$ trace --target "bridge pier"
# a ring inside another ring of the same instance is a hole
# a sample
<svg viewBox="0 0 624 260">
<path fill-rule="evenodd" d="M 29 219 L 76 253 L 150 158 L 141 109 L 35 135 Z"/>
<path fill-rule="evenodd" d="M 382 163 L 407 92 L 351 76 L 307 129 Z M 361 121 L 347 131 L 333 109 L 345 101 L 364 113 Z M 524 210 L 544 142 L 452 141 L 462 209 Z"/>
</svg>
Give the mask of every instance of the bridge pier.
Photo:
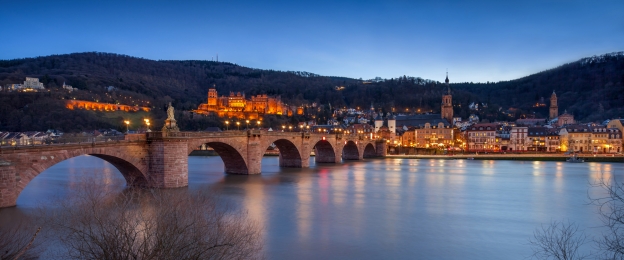
<svg viewBox="0 0 624 260">
<path fill-rule="evenodd" d="M 262 144 L 260 135 L 249 135 L 247 142 L 247 174 L 261 174 L 261 164 L 262 158 L 266 149 Z"/>
<path fill-rule="evenodd" d="M 16 204 L 18 194 L 17 192 L 16 181 L 17 175 L 14 166 L 9 163 L 0 160 L 0 208 L 9 207 L 15 206 Z"/>
<path fill-rule="evenodd" d="M 171 188 L 184 187 L 188 186 L 188 144 L 186 140 L 182 139 L 153 139 L 148 145 L 149 159 L 148 186 L 156 188 Z"/>
<path fill-rule="evenodd" d="M 375 142 L 375 147 L 376 155 L 379 157 L 385 157 L 387 154 L 387 144 L 385 140 L 379 140 Z"/>
</svg>

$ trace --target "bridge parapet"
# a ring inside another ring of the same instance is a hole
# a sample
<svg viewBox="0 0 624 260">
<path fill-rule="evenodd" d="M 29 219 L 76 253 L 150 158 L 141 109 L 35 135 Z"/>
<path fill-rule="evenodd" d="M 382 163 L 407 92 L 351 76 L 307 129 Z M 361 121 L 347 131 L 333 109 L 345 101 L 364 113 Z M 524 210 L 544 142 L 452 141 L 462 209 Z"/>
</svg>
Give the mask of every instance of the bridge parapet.
<svg viewBox="0 0 624 260">
<path fill-rule="evenodd" d="M 235 131 L 213 132 L 164 132 L 156 131 L 147 133 L 147 139 L 172 138 L 198 138 L 219 137 L 243 137 L 247 136 L 247 131 Z"/>
</svg>

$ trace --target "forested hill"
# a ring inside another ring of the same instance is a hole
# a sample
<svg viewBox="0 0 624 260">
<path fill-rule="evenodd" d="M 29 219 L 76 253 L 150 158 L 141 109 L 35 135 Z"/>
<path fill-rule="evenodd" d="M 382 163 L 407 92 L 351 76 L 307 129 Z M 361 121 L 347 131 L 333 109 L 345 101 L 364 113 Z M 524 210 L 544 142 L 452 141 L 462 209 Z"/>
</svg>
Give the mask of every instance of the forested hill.
<svg viewBox="0 0 624 260">
<path fill-rule="evenodd" d="M 546 106 L 550 105 L 549 98 L 554 90 L 557 96 L 560 113 L 566 110 L 577 118 L 586 121 L 597 121 L 624 116 L 624 51 L 586 58 L 551 69 L 515 80 L 492 83 L 464 83 L 452 84 L 456 89 L 466 91 L 475 95 L 480 101 L 504 108 L 518 108 L 518 114 L 536 112 L 537 116 L 548 117 L 548 108 L 533 108 L 532 106 L 540 101 L 543 96 Z"/>
<path fill-rule="evenodd" d="M 195 108 L 206 99 L 208 87 L 215 86 L 220 95 L 226 95 L 231 91 L 244 91 L 248 96 L 258 94 L 280 95 L 285 102 L 292 105 L 303 105 L 315 102 L 327 108 L 345 106 L 367 108 L 373 103 L 375 107 L 388 111 L 393 109 L 397 112 L 439 112 L 441 95 L 447 90 L 441 82 L 414 77 L 400 76 L 396 78 L 366 81 L 341 77 L 328 77 L 305 72 L 287 72 L 247 68 L 232 63 L 208 61 L 157 61 L 116 54 L 91 52 L 10 60 L 0 60 L 0 85 L 22 83 L 25 77 L 37 77 L 50 89 L 60 88 L 64 82 L 81 90 L 71 94 L 79 98 L 110 102 L 128 103 L 129 98 L 146 102 L 155 108 L 156 118 L 164 104 L 170 101 L 181 111 Z M 547 107 L 532 107 L 544 97 L 546 106 L 553 89 L 558 94 L 561 113 L 565 108 L 579 119 L 592 121 L 622 116 L 623 112 L 624 54 L 616 53 L 584 59 L 519 79 L 495 83 L 451 83 L 456 115 L 466 118 L 471 112 L 492 120 L 508 120 L 529 115 L 547 116 Z M 0 107 L 0 130 L 25 131 L 57 126 L 52 119 L 45 119 L 46 113 L 27 114 L 31 111 L 43 111 L 58 110 L 61 102 L 54 103 L 54 99 L 60 97 L 51 95 L 41 97 L 49 107 L 38 109 L 39 97 L 28 97 L 27 101 L 17 101 L 5 96 Z M 472 102 L 487 103 L 487 108 L 474 111 L 467 109 Z M 81 126 L 86 128 L 103 126 L 86 118 Z M 113 92 L 108 91 L 107 86 L 115 87 Z M 87 112 L 80 117 L 89 117 Z"/>
<path fill-rule="evenodd" d="M 225 62 L 201 61 L 157 61 L 109 53 L 77 53 L 65 55 L 56 55 L 33 58 L 0 61 L 0 85 L 23 82 L 25 76 L 36 76 L 48 87 L 53 88 L 62 86 L 63 82 L 83 90 L 97 91 L 108 86 L 113 86 L 120 90 L 137 93 L 147 98 L 158 99 L 168 95 L 179 103 L 189 102 L 195 103 L 204 101 L 209 86 L 215 86 L 221 94 L 227 94 L 231 91 L 245 91 L 247 95 L 263 93 L 274 95 L 279 95 L 295 104 L 317 99 L 324 103 L 341 102 L 341 96 L 333 90 L 336 85 L 356 82 L 356 80 L 334 77 L 322 77 L 311 73 L 299 72 L 286 72 L 252 69 Z"/>
</svg>

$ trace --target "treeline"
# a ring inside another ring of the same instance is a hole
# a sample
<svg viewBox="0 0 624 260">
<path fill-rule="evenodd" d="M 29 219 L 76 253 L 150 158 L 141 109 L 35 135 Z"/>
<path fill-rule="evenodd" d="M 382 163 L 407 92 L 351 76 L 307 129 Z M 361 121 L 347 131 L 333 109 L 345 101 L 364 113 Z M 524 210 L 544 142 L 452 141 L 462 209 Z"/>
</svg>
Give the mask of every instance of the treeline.
<svg viewBox="0 0 624 260">
<path fill-rule="evenodd" d="M 387 112 L 439 112 L 442 94 L 448 90 L 443 82 L 405 76 L 388 79 L 377 78 L 369 81 L 339 77 L 328 77 L 306 72 L 288 72 L 248 68 L 225 62 L 191 60 L 185 61 L 157 61 L 115 54 L 93 52 L 0 61 L 0 85 L 22 83 L 26 76 L 37 77 L 50 89 L 58 89 L 65 83 L 80 90 L 69 95 L 65 93 L 64 98 L 78 98 L 103 102 L 128 104 L 131 100 L 137 104 L 149 103 L 158 112 L 170 101 L 179 110 L 193 109 L 206 100 L 208 87 L 215 86 L 220 95 L 227 95 L 230 91 L 243 92 L 248 96 L 257 94 L 280 95 L 285 103 L 296 106 L 316 103 L 321 106 L 326 119 L 330 107 L 357 107 L 368 109 L 372 103 L 375 108 Z M 593 121 L 616 117 L 623 113 L 624 54 L 620 53 L 584 59 L 519 79 L 495 83 L 451 83 L 455 115 L 465 118 L 474 112 L 484 119 L 497 120 L 509 120 L 528 116 L 545 117 L 549 114 L 547 107 L 532 107 L 543 99 L 547 106 L 553 89 L 558 94 L 560 113 L 566 109 L 578 119 Z M 43 128 L 54 124 L 52 120 L 45 119 L 46 113 L 56 111 L 49 105 L 39 108 L 40 102 L 31 102 L 29 108 L 35 106 L 41 114 L 30 114 L 26 111 L 13 111 L 22 109 L 20 101 L 15 105 L 4 105 L 2 112 L 13 116 L 0 115 L 0 127 L 18 130 L 14 126 Z M 467 107 L 472 103 L 487 104 L 485 108 L 473 112 Z M 212 124 L 210 119 L 201 124 L 187 123 L 194 128 Z M 163 120 L 164 113 L 157 112 L 156 120 Z M 54 102 L 43 97 L 41 105 Z M 86 127 L 93 127 L 100 123 L 86 122 Z M 33 125 L 28 124 L 26 116 L 32 116 Z M 78 111 L 76 117 L 84 117 Z"/>
</svg>

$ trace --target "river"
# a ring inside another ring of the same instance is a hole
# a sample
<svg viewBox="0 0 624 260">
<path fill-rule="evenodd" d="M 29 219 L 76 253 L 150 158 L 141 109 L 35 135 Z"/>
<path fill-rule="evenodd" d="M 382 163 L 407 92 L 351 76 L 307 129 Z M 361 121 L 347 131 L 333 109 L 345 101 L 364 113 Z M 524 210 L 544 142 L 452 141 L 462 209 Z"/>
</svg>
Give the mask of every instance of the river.
<svg viewBox="0 0 624 260">
<path fill-rule="evenodd" d="M 262 225 L 266 256 L 270 259 L 522 259 L 531 255 L 531 250 L 527 243 L 536 228 L 553 220 L 567 220 L 575 222 L 589 235 L 598 236 L 601 231 L 596 207 L 588 204 L 588 196 L 600 196 L 602 191 L 589 185 L 604 176 L 624 179 L 624 164 L 612 163 L 586 163 L 576 164 L 560 162 L 440 160 L 432 159 L 375 159 L 337 164 L 315 164 L 312 159 L 310 168 L 301 169 L 279 168 L 277 157 L 264 157 L 261 175 L 247 176 L 224 175 L 222 162 L 219 157 L 189 157 L 189 189 L 211 190 L 221 195 L 224 201 L 241 208 Z M 113 166 L 98 158 L 90 156 L 80 156 L 59 163 L 36 177 L 19 196 L 16 207 L 0 210 L 0 224 L 5 225 L 22 215 L 34 214 L 34 208 L 64 196 L 82 180 L 81 175 L 94 173 L 103 185 L 108 185 L 113 190 L 123 191 L 122 176 Z M 588 245 L 583 250 L 592 249 Z"/>
</svg>

